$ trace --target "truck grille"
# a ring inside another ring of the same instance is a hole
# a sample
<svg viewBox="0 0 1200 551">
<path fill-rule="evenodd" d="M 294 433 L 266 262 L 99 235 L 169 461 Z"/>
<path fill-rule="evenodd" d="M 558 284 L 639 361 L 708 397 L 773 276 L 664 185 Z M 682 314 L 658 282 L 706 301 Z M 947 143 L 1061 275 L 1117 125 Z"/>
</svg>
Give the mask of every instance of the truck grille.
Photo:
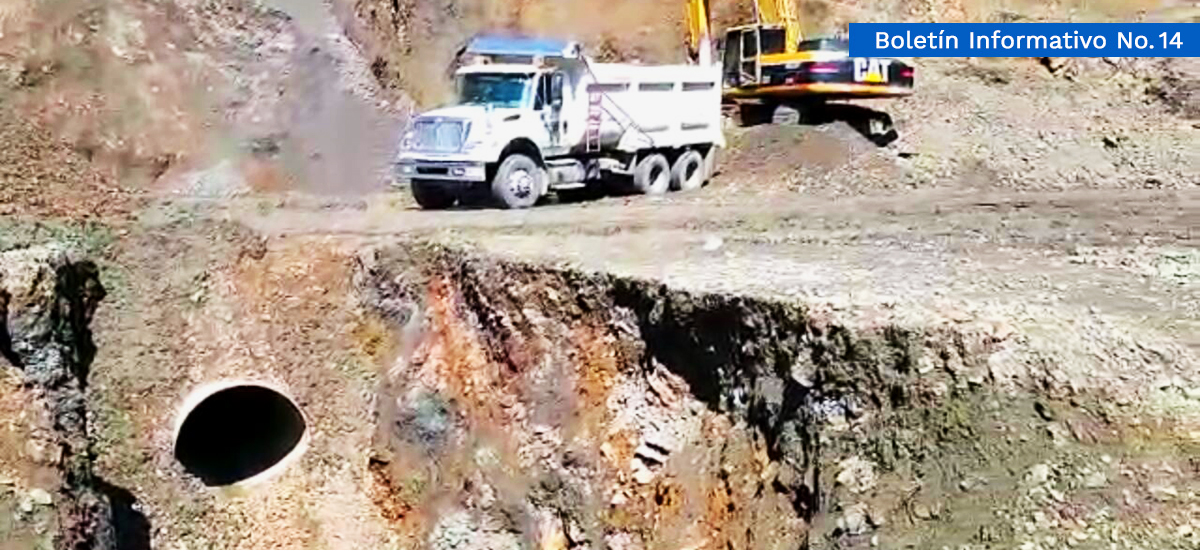
<svg viewBox="0 0 1200 551">
<path fill-rule="evenodd" d="M 415 146 L 417 150 L 444 152 L 456 152 L 461 149 L 465 136 L 465 125 L 463 121 L 457 120 L 435 120 L 420 120 L 415 123 Z"/>
</svg>

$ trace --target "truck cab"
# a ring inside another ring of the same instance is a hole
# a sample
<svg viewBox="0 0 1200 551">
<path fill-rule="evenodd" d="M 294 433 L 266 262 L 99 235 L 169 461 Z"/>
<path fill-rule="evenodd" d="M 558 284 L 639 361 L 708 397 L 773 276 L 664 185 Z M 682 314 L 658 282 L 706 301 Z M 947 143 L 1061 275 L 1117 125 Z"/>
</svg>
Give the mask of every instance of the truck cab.
<svg viewBox="0 0 1200 551">
<path fill-rule="evenodd" d="M 547 59 L 546 54 L 564 54 L 556 47 L 536 54 L 516 55 L 509 53 L 478 54 L 455 72 L 456 98 L 453 104 L 423 113 L 414 119 L 401 141 L 396 167 L 397 179 L 408 180 L 419 203 L 424 207 L 443 208 L 452 204 L 456 198 L 474 187 L 485 186 L 491 181 L 504 158 L 515 151 L 534 161 L 539 170 L 518 170 L 513 193 L 521 204 L 548 192 L 548 178 L 541 172 L 547 158 L 564 155 L 570 150 L 563 136 L 566 125 L 562 114 L 567 101 L 564 92 L 568 76 L 563 57 Z"/>
<path fill-rule="evenodd" d="M 399 175 L 411 178 L 469 182 L 485 182 L 486 164 L 498 162 L 503 149 L 515 138 L 526 140 L 540 152 L 557 154 L 562 142 L 563 73 L 552 68 L 511 64 L 465 66 L 456 73 L 457 100 L 453 105 L 426 112 L 417 117 L 402 139 L 398 165 Z"/>
</svg>

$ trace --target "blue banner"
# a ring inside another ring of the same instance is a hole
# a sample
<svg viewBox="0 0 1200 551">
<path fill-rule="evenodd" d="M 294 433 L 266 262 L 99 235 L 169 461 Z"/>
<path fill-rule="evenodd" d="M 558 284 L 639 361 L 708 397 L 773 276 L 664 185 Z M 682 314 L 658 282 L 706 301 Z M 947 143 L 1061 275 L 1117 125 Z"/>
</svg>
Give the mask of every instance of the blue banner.
<svg viewBox="0 0 1200 551">
<path fill-rule="evenodd" d="M 1200 57 L 1200 23 L 910 23 L 850 23 L 850 56 L 859 57 Z"/>
</svg>

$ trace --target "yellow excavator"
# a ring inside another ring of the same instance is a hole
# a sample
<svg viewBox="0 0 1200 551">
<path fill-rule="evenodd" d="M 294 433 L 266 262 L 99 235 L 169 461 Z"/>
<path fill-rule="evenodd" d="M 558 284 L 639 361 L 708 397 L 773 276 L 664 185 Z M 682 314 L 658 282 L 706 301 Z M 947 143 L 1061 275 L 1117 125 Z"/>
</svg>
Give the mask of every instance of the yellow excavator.
<svg viewBox="0 0 1200 551">
<path fill-rule="evenodd" d="M 727 104 L 738 106 L 743 123 L 769 117 L 780 104 L 804 109 L 831 100 L 859 98 L 893 98 L 909 95 L 913 92 L 914 70 L 905 60 L 891 58 L 854 58 L 850 56 L 848 39 L 841 37 L 804 38 L 801 32 L 801 25 L 793 0 L 754 0 L 756 22 L 726 29 L 723 38 L 714 43 L 709 0 L 687 0 L 686 8 L 689 31 L 689 55 L 694 63 L 712 64 L 714 52 L 720 56 L 724 80 L 723 98 Z"/>
</svg>

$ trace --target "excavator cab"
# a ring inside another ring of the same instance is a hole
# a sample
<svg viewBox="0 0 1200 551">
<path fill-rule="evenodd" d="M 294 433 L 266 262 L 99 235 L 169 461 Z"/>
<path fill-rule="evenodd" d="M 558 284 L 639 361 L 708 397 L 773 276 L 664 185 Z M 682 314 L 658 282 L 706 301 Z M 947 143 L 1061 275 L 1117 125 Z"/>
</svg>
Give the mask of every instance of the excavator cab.
<svg viewBox="0 0 1200 551">
<path fill-rule="evenodd" d="M 761 56 L 787 53 L 787 31 L 782 25 L 755 24 L 736 27 L 728 29 L 718 49 L 723 49 L 723 73 L 726 87 L 733 88 L 756 86 L 762 82 Z"/>
</svg>

